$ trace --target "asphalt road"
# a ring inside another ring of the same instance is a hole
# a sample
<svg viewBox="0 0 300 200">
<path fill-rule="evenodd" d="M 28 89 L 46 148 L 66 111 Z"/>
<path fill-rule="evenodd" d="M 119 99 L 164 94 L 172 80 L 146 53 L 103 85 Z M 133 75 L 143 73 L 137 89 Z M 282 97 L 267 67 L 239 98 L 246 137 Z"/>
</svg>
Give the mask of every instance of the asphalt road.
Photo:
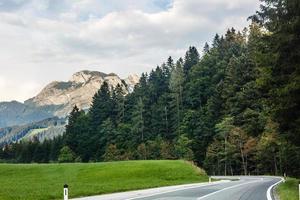
<svg viewBox="0 0 300 200">
<path fill-rule="evenodd" d="M 138 198 L 130 198 L 136 200 L 267 200 L 267 190 L 274 184 L 280 181 L 280 178 L 272 177 L 238 177 L 241 179 L 239 180 L 223 183 L 221 183 L 214 185 L 201 186 L 197 188 L 193 188 L 174 191 L 166 193 L 154 195 L 153 196 Z"/>
<path fill-rule="evenodd" d="M 282 179 L 278 177 L 256 176 L 242 176 L 240 177 L 212 177 L 215 178 L 223 179 L 222 181 L 220 181 L 209 183 L 201 183 L 172 186 L 133 191 L 110 194 L 95 196 L 77 198 L 72 200 L 275 200 L 272 196 L 272 192 L 271 188 Z M 235 179 L 234 181 L 225 180 L 224 179 Z"/>
</svg>

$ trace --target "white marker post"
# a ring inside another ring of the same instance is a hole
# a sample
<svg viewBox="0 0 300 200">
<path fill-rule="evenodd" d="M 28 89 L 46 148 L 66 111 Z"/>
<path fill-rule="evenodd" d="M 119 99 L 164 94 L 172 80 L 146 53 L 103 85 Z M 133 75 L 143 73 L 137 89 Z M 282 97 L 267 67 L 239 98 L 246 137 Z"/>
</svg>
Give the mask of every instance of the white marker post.
<svg viewBox="0 0 300 200">
<path fill-rule="evenodd" d="M 66 183 L 64 186 L 64 200 L 68 200 L 68 186 Z"/>
<path fill-rule="evenodd" d="M 299 200 L 300 200 L 300 183 L 299 185 Z"/>
<path fill-rule="evenodd" d="M 209 177 L 209 183 L 211 183 L 211 177 Z"/>
</svg>

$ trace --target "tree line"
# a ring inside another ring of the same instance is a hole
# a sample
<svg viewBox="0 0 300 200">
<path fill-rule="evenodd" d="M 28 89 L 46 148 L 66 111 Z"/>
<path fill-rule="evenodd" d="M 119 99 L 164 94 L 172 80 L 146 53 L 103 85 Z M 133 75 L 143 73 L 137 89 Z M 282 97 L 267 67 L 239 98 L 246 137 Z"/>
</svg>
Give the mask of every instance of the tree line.
<svg viewBox="0 0 300 200">
<path fill-rule="evenodd" d="M 65 135 L 42 143 L 36 140 L 8 145 L 0 152 L 0 159 L 18 162 L 81 162 L 144 159 L 182 159 L 191 160 L 206 169 L 209 174 L 274 174 L 281 175 L 285 172 L 289 175 L 300 176 L 300 107 L 300 61 L 300 36 L 299 0 L 263 0 L 260 11 L 250 17 L 251 25 L 242 31 L 237 31 L 233 28 L 228 30 L 224 36 L 216 34 L 209 46 L 207 42 L 200 54 L 195 47 L 190 47 L 184 56 L 175 61 L 170 57 L 162 65 L 158 66 L 149 73 L 143 73 L 132 93 L 125 95 L 122 86 L 110 88 L 105 82 L 94 96 L 91 108 L 87 113 L 75 107 L 69 116 Z"/>
</svg>

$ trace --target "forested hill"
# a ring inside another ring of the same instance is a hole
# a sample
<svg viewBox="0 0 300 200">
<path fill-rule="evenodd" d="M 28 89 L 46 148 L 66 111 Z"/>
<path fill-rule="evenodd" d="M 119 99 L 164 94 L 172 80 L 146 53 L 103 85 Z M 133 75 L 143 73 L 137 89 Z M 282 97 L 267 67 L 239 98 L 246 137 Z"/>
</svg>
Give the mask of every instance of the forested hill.
<svg viewBox="0 0 300 200">
<path fill-rule="evenodd" d="M 166 62 L 151 71 L 142 75 L 139 82 L 132 93 L 125 96 L 119 86 L 112 90 L 104 83 L 93 99 L 92 107 L 88 113 L 79 110 L 75 107 L 70 115 L 65 135 L 52 141 L 15 144 L 7 147 L 0 153 L 3 159 L 25 162 L 46 162 L 50 160 L 69 161 L 102 161 L 136 159 L 186 159 L 195 161 L 199 165 L 204 166 L 210 174 L 277 174 L 300 175 L 300 83 L 299 64 L 300 35 L 299 0 L 265 0 L 259 12 L 251 18 L 252 24 L 241 32 L 231 28 L 224 36 L 215 35 L 210 45 L 206 44 L 200 57 L 196 47 L 190 47 L 184 56 L 175 62 L 170 56 Z M 36 152 L 33 147 L 45 150 Z"/>
</svg>

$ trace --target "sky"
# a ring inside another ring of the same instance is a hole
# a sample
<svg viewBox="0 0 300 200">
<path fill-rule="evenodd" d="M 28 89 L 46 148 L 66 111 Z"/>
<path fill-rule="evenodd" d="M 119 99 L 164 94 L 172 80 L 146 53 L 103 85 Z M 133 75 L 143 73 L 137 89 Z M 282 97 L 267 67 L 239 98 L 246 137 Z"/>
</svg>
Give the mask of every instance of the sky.
<svg viewBox="0 0 300 200">
<path fill-rule="evenodd" d="M 131 74 L 139 74 L 149 71 L 166 60 L 171 55 L 175 60 L 184 55 L 189 46 L 196 46 L 201 52 L 205 42 L 211 42 L 216 33 L 224 34 L 228 28 L 234 27 L 239 30 L 248 25 L 247 17 L 255 13 L 259 6 L 259 0 L 0 0 L 0 101 L 9 101 L 13 100 L 22 101 L 34 96 L 47 84 L 55 80 L 68 80 L 74 72 L 85 70 L 94 70 L 108 73 L 113 72 L 124 78 Z"/>
</svg>

